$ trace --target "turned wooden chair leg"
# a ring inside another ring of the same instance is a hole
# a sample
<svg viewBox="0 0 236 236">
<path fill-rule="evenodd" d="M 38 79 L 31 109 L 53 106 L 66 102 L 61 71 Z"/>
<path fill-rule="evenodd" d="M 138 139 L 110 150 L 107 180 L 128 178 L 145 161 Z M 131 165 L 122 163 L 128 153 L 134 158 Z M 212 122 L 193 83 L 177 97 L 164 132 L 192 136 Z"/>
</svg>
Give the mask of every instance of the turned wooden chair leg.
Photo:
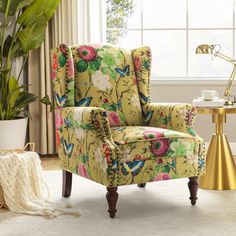
<svg viewBox="0 0 236 236">
<path fill-rule="evenodd" d="M 62 170 L 62 179 L 63 177 L 62 183 L 63 187 L 62 185 L 62 196 L 65 197 L 69 197 L 71 195 L 72 181 L 72 173 L 68 172 L 69 171 Z"/>
<path fill-rule="evenodd" d="M 140 188 L 144 188 L 146 185 L 146 183 L 140 183 L 142 184 L 138 184 L 136 185 Z"/>
<path fill-rule="evenodd" d="M 199 184 L 198 181 L 198 177 L 190 177 L 189 179 L 188 188 L 189 186 L 190 196 L 191 204 L 194 206 L 196 203 L 197 198 L 198 200 L 197 196 L 197 193 Z"/>
<path fill-rule="evenodd" d="M 107 187 L 107 192 L 106 196 L 109 208 L 108 210 L 110 218 L 114 218 L 117 210 L 116 209 L 116 205 L 118 198 L 117 187 Z"/>
</svg>

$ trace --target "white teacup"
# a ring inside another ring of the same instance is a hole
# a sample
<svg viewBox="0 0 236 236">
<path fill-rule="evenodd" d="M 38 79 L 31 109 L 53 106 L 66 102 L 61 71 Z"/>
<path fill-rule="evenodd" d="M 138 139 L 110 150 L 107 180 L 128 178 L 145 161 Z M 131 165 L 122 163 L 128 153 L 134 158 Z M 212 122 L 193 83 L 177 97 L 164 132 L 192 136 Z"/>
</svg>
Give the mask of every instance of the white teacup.
<svg viewBox="0 0 236 236">
<path fill-rule="evenodd" d="M 218 97 L 218 92 L 215 90 L 201 90 L 201 95 L 204 100 L 212 100 L 216 97 Z"/>
</svg>

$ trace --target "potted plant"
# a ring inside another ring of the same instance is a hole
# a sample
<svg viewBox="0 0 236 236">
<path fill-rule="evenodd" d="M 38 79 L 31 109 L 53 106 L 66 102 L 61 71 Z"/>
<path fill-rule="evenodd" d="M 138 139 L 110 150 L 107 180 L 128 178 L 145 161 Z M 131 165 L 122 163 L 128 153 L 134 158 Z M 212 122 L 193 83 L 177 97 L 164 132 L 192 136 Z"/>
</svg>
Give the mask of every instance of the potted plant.
<svg viewBox="0 0 236 236">
<path fill-rule="evenodd" d="M 52 16 L 60 0 L 0 0 L 0 149 L 8 149 L 23 148 L 25 141 L 27 124 L 27 120 L 30 115 L 25 108 L 31 103 L 38 99 L 36 95 L 28 92 L 28 85 L 21 84 L 19 80 L 21 74 L 27 61 L 30 50 L 39 48 L 43 41 L 45 36 L 45 31 L 48 22 Z M 12 74 L 12 64 L 16 57 L 23 57 L 23 61 L 21 69 L 17 74 Z M 41 99 L 41 102 L 50 105 L 50 102 L 47 96 Z"/>
</svg>

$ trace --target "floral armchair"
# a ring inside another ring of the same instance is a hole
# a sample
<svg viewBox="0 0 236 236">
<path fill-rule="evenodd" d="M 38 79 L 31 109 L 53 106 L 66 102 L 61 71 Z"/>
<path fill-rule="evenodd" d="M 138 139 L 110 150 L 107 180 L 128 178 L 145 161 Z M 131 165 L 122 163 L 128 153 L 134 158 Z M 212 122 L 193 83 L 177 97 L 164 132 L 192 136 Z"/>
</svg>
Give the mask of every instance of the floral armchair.
<svg viewBox="0 0 236 236">
<path fill-rule="evenodd" d="M 198 176 L 203 175 L 205 171 L 205 161 L 204 142 L 196 133 L 193 128 L 193 122 L 195 115 L 195 110 L 193 106 L 188 104 L 165 104 L 151 103 L 149 90 L 150 84 L 151 53 L 148 47 L 139 48 L 131 51 L 106 45 L 82 45 L 70 47 L 64 44 L 51 51 L 52 60 L 52 76 L 56 105 L 56 129 L 58 152 L 63 173 L 63 197 L 69 197 L 71 193 L 72 173 L 86 178 L 106 186 L 110 218 L 115 217 L 118 195 L 117 186 L 136 184 L 140 187 L 144 187 L 147 182 L 189 177 L 190 199 L 193 206 L 197 199 Z"/>
</svg>

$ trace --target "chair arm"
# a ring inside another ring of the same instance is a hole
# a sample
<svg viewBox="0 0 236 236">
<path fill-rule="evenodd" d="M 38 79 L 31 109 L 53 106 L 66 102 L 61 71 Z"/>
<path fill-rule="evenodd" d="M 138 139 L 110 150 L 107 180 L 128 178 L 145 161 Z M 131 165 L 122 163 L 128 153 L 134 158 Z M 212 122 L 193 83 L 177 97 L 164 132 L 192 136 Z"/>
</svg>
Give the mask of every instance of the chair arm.
<svg viewBox="0 0 236 236">
<path fill-rule="evenodd" d="M 108 120 L 106 112 L 104 109 L 95 107 L 64 107 L 66 108 L 56 109 L 56 121 L 57 137 L 58 151 L 60 158 L 62 168 L 71 172 L 103 184 L 107 186 L 117 186 L 117 165 L 120 155 L 120 151 L 112 139 Z"/>
<path fill-rule="evenodd" d="M 145 105 L 144 104 L 143 109 L 144 117 L 146 125 L 156 127 L 165 128 L 181 132 L 190 134 L 194 136 L 196 136 L 197 135 L 193 127 L 193 122 L 196 114 L 196 110 L 194 106 L 190 104 L 176 103 L 149 103 Z"/>
<path fill-rule="evenodd" d="M 90 129 L 98 131 L 103 137 L 111 138 L 111 135 L 109 122 L 108 120 L 106 111 L 104 109 L 96 107 L 67 107 L 63 108 L 58 110 L 60 110 L 61 118 L 62 125 L 65 127 L 72 128 L 77 129 L 75 128 Z"/>
</svg>

